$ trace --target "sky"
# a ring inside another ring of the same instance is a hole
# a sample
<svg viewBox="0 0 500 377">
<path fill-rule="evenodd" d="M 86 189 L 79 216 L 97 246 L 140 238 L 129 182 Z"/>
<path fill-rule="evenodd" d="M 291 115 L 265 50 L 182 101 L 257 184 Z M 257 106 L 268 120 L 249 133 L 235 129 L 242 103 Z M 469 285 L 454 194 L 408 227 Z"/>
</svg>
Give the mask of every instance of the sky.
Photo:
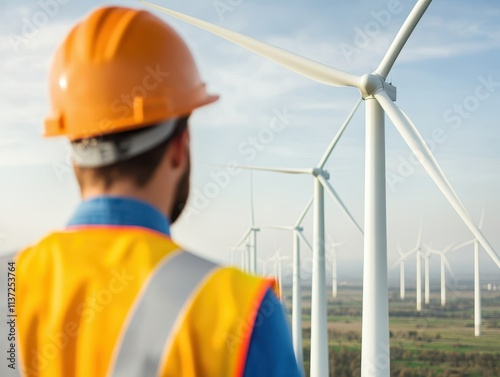
<svg viewBox="0 0 500 377">
<path fill-rule="evenodd" d="M 250 174 L 246 171 L 228 172 L 227 164 L 304 168 L 314 167 L 360 95 L 354 88 L 329 87 L 309 80 L 204 31 L 153 11 L 177 30 L 190 46 L 208 90 L 222 97 L 216 104 L 197 110 L 191 119 L 193 169 L 190 200 L 183 216 L 173 227 L 173 236 L 181 245 L 202 255 L 228 264 L 231 249 L 250 225 Z M 500 255 L 500 131 L 497 113 L 500 98 L 500 3 L 492 1 L 434 0 L 387 78 L 398 88 L 397 105 L 407 112 L 428 144 L 473 219 L 477 222 L 485 209 L 484 234 Z M 42 139 L 43 120 L 49 111 L 47 79 L 52 55 L 72 26 L 94 8 L 110 4 L 102 1 L 50 0 L 3 0 L 0 11 L 0 254 L 30 245 L 49 232 L 63 227 L 80 199 L 77 186 L 71 171 L 67 143 L 64 139 Z M 415 2 L 392 0 L 314 1 L 212 0 L 195 1 L 162 0 L 157 3 L 253 37 L 342 70 L 360 75 L 374 71 Z M 405 251 L 414 247 L 421 221 L 423 225 L 423 243 L 438 249 L 473 237 L 411 153 L 388 119 L 386 123 L 388 231 L 388 258 L 391 266 L 398 258 L 397 244 Z M 255 225 L 292 225 L 312 194 L 313 180 L 308 176 L 294 176 L 260 172 L 253 175 Z M 360 107 L 326 164 L 333 185 L 357 221 L 363 225 L 364 191 L 364 106 Z M 345 242 L 338 250 L 340 280 L 361 280 L 363 239 L 335 204 L 325 195 L 327 250 L 330 254 L 330 241 Z M 258 256 L 264 261 L 280 249 L 281 254 L 291 256 L 292 234 L 263 229 L 258 235 Z M 447 254 L 457 279 L 472 279 L 472 248 Z M 483 250 L 480 257 L 483 281 L 500 279 L 500 273 Z M 310 277 L 310 252 L 303 246 L 303 274 Z M 303 222 L 305 236 L 312 240 L 312 216 L 309 212 Z M 437 284 L 439 258 L 432 256 L 431 274 Z M 133 1 L 116 1 L 111 4 L 143 8 L 143 4 Z M 412 276 L 415 260 L 412 256 L 407 263 L 407 276 Z M 398 278 L 398 269 L 390 269 L 391 282 Z M 273 118 L 279 119 L 280 128 L 272 128 Z M 285 271 L 290 269 L 290 260 L 285 260 Z"/>
</svg>

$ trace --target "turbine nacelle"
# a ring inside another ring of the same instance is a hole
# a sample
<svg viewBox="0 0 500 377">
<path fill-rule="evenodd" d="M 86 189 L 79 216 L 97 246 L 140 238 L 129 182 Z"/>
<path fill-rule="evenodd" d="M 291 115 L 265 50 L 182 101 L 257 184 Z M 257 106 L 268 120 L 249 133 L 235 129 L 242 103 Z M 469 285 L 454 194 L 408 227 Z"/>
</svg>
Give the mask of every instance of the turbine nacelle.
<svg viewBox="0 0 500 377">
<path fill-rule="evenodd" d="M 328 180 L 329 178 L 330 180 L 330 175 L 328 171 L 318 167 L 312 169 L 312 175 L 316 177 L 321 176 Z"/>
<path fill-rule="evenodd" d="M 372 73 L 370 74 L 366 74 L 360 77 L 359 84 L 358 88 L 361 94 L 362 98 L 366 100 L 367 98 L 372 97 L 376 94 L 380 93 L 381 91 L 385 91 L 389 97 L 392 101 L 396 101 L 397 97 L 397 88 L 391 84 L 386 82 L 381 76 L 376 73 Z"/>
</svg>

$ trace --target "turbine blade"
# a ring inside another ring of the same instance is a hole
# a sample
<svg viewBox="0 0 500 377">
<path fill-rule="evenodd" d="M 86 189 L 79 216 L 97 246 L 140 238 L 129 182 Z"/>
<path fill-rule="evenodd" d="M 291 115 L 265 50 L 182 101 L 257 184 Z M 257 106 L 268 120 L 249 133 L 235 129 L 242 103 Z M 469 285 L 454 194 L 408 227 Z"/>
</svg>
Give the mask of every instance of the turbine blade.
<svg viewBox="0 0 500 377">
<path fill-rule="evenodd" d="M 314 196 L 310 198 L 294 225 L 294 228 L 299 227 L 301 223 L 312 205 L 314 197 Z"/>
<path fill-rule="evenodd" d="M 242 244 L 247 238 L 253 229 L 251 228 L 249 228 L 243 235 L 240 239 L 236 245 L 237 248 L 241 246 Z"/>
<path fill-rule="evenodd" d="M 396 60 L 403 48 L 413 31 L 425 12 L 432 0 L 419 0 L 412 10 L 402 26 L 375 72 L 385 80 L 387 77 Z"/>
<path fill-rule="evenodd" d="M 358 87 L 359 78 L 351 74 L 322 64 L 312 60 L 260 41 L 235 32 L 196 18 L 169 9 L 143 0 L 138 0 L 143 4 L 198 27 L 212 33 L 278 64 L 301 75 L 321 83 L 333 86 L 345 86 Z"/>
<path fill-rule="evenodd" d="M 392 270 L 399 266 L 399 264 L 401 260 L 399 258 L 397 261 L 393 263 L 389 266 L 389 270 Z"/>
<path fill-rule="evenodd" d="M 453 269 L 452 269 L 450 264 L 449 263 L 448 259 L 443 255 L 444 261 L 446 267 L 450 273 L 454 278 L 455 275 Z"/>
<path fill-rule="evenodd" d="M 339 140 L 342 135 L 356 112 L 360 104 L 361 104 L 362 98 L 359 98 L 355 105 L 347 117 L 335 136 L 327 148 L 320 161 L 318 165 L 319 169 L 323 169 L 328 159 Z"/>
<path fill-rule="evenodd" d="M 347 243 L 349 241 L 340 241 L 342 242 L 334 243 L 333 245 L 338 248 L 343 245 Z"/>
<path fill-rule="evenodd" d="M 294 227 L 289 226 L 285 226 L 268 225 L 264 225 L 259 227 L 259 228 L 264 229 L 269 229 L 282 230 L 289 231 L 295 229 Z"/>
<path fill-rule="evenodd" d="M 301 231 L 297 231 L 300 239 L 305 243 L 312 253 L 313 250 L 311 245 L 307 239 L 303 234 Z"/>
<path fill-rule="evenodd" d="M 476 241 L 474 240 L 468 240 L 470 241 L 466 241 L 454 247 L 453 247 L 452 251 L 455 251 L 460 249 L 469 245 L 471 245 Z"/>
<path fill-rule="evenodd" d="M 271 168 L 267 167 L 247 166 L 237 166 L 240 168 L 244 170 L 262 171 L 271 172 L 281 173 L 292 174 L 312 174 L 312 169 L 305 169 L 283 168 Z"/>
<path fill-rule="evenodd" d="M 431 252 L 433 254 L 440 255 L 443 253 L 439 251 L 434 249 L 429 248 L 428 247 L 427 252 L 430 256 Z"/>
<path fill-rule="evenodd" d="M 305 169 L 297 168 L 299 169 L 289 168 L 273 168 L 268 167 L 252 166 L 239 165 L 235 167 L 245 170 L 256 171 L 262 171 L 282 173 L 293 174 L 313 174 L 313 169 Z M 227 168 L 227 164 L 222 164 L 214 163 L 209 166 L 223 168 Z"/>
<path fill-rule="evenodd" d="M 452 242 L 444 249 L 443 249 L 441 253 L 444 254 L 445 254 L 451 250 L 452 250 L 453 247 L 455 243 L 453 242 Z"/>
<path fill-rule="evenodd" d="M 404 255 L 404 251 L 403 253 L 402 248 L 399 240 L 398 239 L 397 248 L 398 252 L 401 258 Z"/>
<path fill-rule="evenodd" d="M 413 253 L 418 253 L 420 249 L 421 248 L 417 247 L 413 249 L 412 249 L 405 254 L 406 255 L 411 255 Z"/>
<path fill-rule="evenodd" d="M 325 189 L 330 195 L 336 204 L 340 206 L 343 211 L 348 217 L 352 223 L 361 233 L 362 234 L 364 234 L 362 229 L 351 214 L 347 208 L 333 188 L 331 184 L 321 175 L 318 175 L 316 178 L 318 179 Z"/>
<path fill-rule="evenodd" d="M 408 117 L 393 103 L 385 92 L 382 91 L 374 95 L 396 127 L 398 131 L 412 151 L 417 157 L 420 156 L 420 161 L 422 165 L 460 217 L 496 264 L 500 269 L 500 258 L 496 253 L 486 238 L 473 221 L 452 187 L 429 149 L 416 128 Z"/>
<path fill-rule="evenodd" d="M 410 250 L 412 251 L 409 251 L 405 253 L 404 252 L 404 256 L 403 254 L 400 259 L 405 260 L 412 254 L 415 253 L 415 250 Z"/>
<path fill-rule="evenodd" d="M 484 224 L 485 212 L 485 208 L 484 204 L 483 204 L 480 220 L 478 226 L 481 231 L 482 229 Z"/>
</svg>

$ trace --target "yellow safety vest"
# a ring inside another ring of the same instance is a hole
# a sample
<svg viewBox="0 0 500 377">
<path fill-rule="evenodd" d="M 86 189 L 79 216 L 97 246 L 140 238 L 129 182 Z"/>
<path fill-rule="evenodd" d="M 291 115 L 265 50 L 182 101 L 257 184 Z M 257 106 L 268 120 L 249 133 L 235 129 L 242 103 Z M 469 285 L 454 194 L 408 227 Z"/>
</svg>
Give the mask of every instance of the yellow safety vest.
<svg viewBox="0 0 500 377">
<path fill-rule="evenodd" d="M 21 364 L 25 376 L 56 377 L 86 377 L 135 375 L 132 369 L 146 366 L 160 376 L 242 376 L 251 335 L 261 301 L 269 288 L 276 289 L 274 281 L 251 276 L 233 268 L 221 267 L 181 250 L 170 238 L 160 233 L 139 227 L 88 226 L 49 235 L 36 245 L 20 253 L 17 258 L 17 322 Z M 179 313 L 169 320 L 161 311 L 169 310 L 170 301 L 179 306 Z M 167 331 L 163 329 L 162 318 L 171 324 L 172 329 Z M 184 293 L 187 284 L 193 285 Z"/>
</svg>

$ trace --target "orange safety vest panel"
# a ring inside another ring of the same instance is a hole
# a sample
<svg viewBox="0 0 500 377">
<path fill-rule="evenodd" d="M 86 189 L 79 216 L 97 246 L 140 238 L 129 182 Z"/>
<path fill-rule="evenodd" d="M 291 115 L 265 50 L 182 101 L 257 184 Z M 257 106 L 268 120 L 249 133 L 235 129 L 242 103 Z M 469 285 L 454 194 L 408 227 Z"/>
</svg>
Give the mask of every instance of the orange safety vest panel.
<svg viewBox="0 0 500 377">
<path fill-rule="evenodd" d="M 183 251 L 168 237 L 160 233 L 139 227 L 86 226 L 49 235 L 36 245 L 17 255 L 17 322 L 21 364 L 25 376 L 53 377 L 60 376 L 68 377 L 109 376 L 113 374 L 113 362 L 127 326 L 127 319 L 156 268 L 167 259 Z M 162 355 L 159 376 L 243 376 L 247 351 L 257 313 L 267 289 L 276 289 L 274 281 L 246 274 L 234 268 L 215 266 L 190 295 L 169 341 L 168 354 Z M 156 299 L 162 300 L 179 287 L 169 286 Z"/>
</svg>

